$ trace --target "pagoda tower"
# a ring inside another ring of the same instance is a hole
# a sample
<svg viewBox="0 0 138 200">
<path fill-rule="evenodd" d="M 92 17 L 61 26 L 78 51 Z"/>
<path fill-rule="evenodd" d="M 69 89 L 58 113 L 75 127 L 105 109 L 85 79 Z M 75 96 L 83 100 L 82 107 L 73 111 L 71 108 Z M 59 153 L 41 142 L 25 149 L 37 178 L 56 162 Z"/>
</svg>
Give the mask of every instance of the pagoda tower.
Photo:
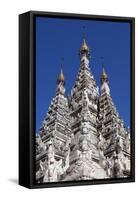
<svg viewBox="0 0 138 200">
<path fill-rule="evenodd" d="M 74 85 L 71 91 L 71 95 L 66 98 L 65 91 L 65 78 L 62 67 L 59 75 L 57 79 L 56 93 L 54 98 L 52 100 L 39 132 L 36 136 L 36 183 L 45 182 L 69 181 L 82 180 L 89 180 L 111 178 L 116 178 L 129 177 L 131 172 L 130 161 L 131 150 L 130 147 L 130 131 L 124 126 L 124 122 L 121 118 L 111 97 L 108 76 L 104 68 L 101 75 L 101 79 L 100 94 L 93 75 L 91 72 L 89 64 L 90 60 L 90 50 L 84 38 L 81 46 L 79 50 L 80 62 L 80 68 Z"/>
<path fill-rule="evenodd" d="M 36 140 L 36 181 L 39 182 L 52 182 L 59 181 L 66 170 L 69 166 L 69 154 L 70 150 L 69 147 L 71 135 L 70 119 L 70 115 L 69 110 L 67 97 L 66 99 L 65 94 L 65 79 L 62 68 L 61 71 L 58 77 L 57 82 L 56 94 L 55 96 L 52 100 L 46 116 L 43 121 L 42 126 L 40 129 L 40 133 L 37 135 Z"/>
<path fill-rule="evenodd" d="M 74 86 L 71 92 L 71 96 L 69 100 L 69 104 L 71 120 L 72 135 L 70 149 L 70 166 L 67 170 L 64 176 L 65 178 L 62 180 L 86 180 L 100 178 L 107 178 L 106 173 L 104 169 L 104 156 L 102 152 L 98 147 L 99 140 L 98 137 L 97 127 L 98 107 L 98 101 L 99 95 L 98 88 L 95 81 L 93 76 L 90 71 L 89 65 L 90 55 L 90 50 L 84 38 L 81 46 L 79 51 L 80 59 L 80 69 Z"/>
<path fill-rule="evenodd" d="M 98 120 L 99 118 L 98 126 L 98 130 L 100 137 L 103 142 L 104 146 L 103 144 L 104 155 L 106 158 L 106 160 L 108 176 L 111 177 L 115 178 L 120 177 L 125 177 L 130 175 L 130 135 L 129 130 L 125 128 L 123 120 L 121 119 L 117 110 L 113 102 L 110 92 L 108 77 L 103 67 L 103 71 L 101 77 L 101 84 L 99 102 L 99 113 Z"/>
</svg>

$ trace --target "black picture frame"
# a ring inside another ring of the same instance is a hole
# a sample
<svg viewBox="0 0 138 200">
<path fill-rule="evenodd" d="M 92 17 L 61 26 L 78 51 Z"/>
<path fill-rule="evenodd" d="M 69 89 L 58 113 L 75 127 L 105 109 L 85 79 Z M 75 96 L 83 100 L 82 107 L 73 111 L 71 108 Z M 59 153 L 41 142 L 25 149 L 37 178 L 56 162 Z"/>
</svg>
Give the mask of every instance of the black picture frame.
<svg viewBox="0 0 138 200">
<path fill-rule="evenodd" d="M 98 184 L 121 183 L 131 182 L 135 182 L 135 18 L 131 17 L 120 17 L 96 15 L 80 14 L 64 13 L 44 12 L 34 11 L 30 11 L 19 15 L 19 184 L 28 188 L 39 188 L 67 186 L 89 185 Z M 36 184 L 34 179 L 35 167 L 35 105 L 35 30 L 35 17 L 37 16 L 53 17 L 60 18 L 81 19 L 107 21 L 130 22 L 131 26 L 131 56 L 130 54 L 131 60 L 131 108 L 131 139 L 131 177 L 127 178 L 110 179 L 96 180 L 88 181 L 90 180 L 83 181 L 55 182 L 40 184 Z"/>
</svg>

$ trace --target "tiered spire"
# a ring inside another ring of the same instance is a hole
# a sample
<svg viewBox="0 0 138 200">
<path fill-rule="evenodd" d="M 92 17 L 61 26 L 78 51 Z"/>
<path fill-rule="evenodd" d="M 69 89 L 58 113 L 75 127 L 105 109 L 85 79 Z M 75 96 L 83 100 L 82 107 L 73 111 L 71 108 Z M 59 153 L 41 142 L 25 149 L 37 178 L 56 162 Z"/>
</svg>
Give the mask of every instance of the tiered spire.
<svg viewBox="0 0 138 200">
<path fill-rule="evenodd" d="M 130 141 L 125 139 L 128 137 L 128 133 L 124 126 L 124 124 L 120 117 L 114 104 L 112 98 L 110 94 L 110 91 L 107 74 L 103 68 L 103 71 L 101 77 L 101 94 L 99 100 L 99 133 L 104 137 L 105 141 L 104 150 L 104 154 L 107 158 L 109 164 L 110 163 L 111 164 L 110 177 L 124 177 L 124 174 L 128 174 L 130 170 L 130 159 L 129 154 L 130 149 L 128 148 L 127 150 L 126 146 L 130 146 Z"/>
<path fill-rule="evenodd" d="M 78 180 L 93 179 L 97 178 L 106 177 L 106 173 L 103 168 L 102 164 L 103 164 L 100 160 L 100 153 L 97 147 L 98 140 L 99 142 L 97 131 L 97 124 L 98 108 L 97 108 L 99 93 L 98 95 L 98 90 L 96 86 L 96 83 L 93 76 L 90 71 L 89 64 L 90 53 L 89 52 L 89 48 L 86 43 L 86 40 L 83 39 L 82 45 L 80 49 L 80 68 L 77 79 L 73 88 L 72 91 L 70 107 L 71 113 L 71 122 L 73 134 L 72 143 L 71 141 L 70 165 L 65 180 Z"/>
<path fill-rule="evenodd" d="M 70 114 L 68 105 L 68 101 L 66 97 L 64 96 L 65 90 L 64 86 L 65 84 L 65 79 L 63 71 L 63 69 L 61 69 L 61 71 L 57 79 L 57 83 L 56 96 L 52 99 L 50 107 L 49 107 L 47 115 L 44 120 L 40 131 L 40 136 L 37 140 L 37 144 L 39 141 L 39 146 L 46 147 L 40 150 L 43 150 L 36 153 L 38 153 L 37 158 L 37 164 L 39 167 L 39 172 L 37 175 L 39 182 L 41 178 L 43 182 L 49 182 L 58 181 L 58 180 L 68 166 L 69 160 L 69 146 L 71 134 L 70 118 Z M 40 172 L 41 172 L 43 176 L 42 177 L 40 176 Z"/>
<path fill-rule="evenodd" d="M 90 56 L 90 51 L 85 38 L 83 38 L 83 41 L 79 51 L 80 55 L 80 68 L 77 78 L 75 82 L 75 84 L 71 92 L 72 94 L 70 95 L 74 96 L 77 94 L 75 93 L 80 91 L 82 92 L 85 88 L 86 90 L 86 88 L 91 90 L 91 86 L 93 85 L 95 89 L 93 90 L 96 97 L 97 95 L 98 97 L 98 88 L 96 88 L 96 82 L 92 74 L 91 73 L 90 66 L 89 68 Z M 80 87 L 81 85 L 81 89 Z"/>
</svg>

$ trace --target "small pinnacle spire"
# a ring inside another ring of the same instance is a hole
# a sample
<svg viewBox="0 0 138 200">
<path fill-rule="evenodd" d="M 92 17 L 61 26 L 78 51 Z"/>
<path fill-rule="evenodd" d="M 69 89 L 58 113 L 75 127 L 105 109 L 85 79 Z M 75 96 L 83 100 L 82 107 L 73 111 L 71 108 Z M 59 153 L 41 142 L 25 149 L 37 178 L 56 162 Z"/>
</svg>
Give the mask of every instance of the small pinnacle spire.
<svg viewBox="0 0 138 200">
<path fill-rule="evenodd" d="M 101 78 L 101 83 L 106 82 L 108 82 L 108 77 L 105 71 L 104 66 L 102 71 Z"/>
<path fill-rule="evenodd" d="M 57 87 L 56 91 L 57 95 L 59 94 L 64 95 L 65 91 L 64 84 L 65 86 L 65 78 L 62 67 L 62 63 L 61 66 L 61 68 L 60 73 L 57 79 Z"/>
<path fill-rule="evenodd" d="M 65 77 L 63 71 L 63 59 L 62 57 L 61 68 L 60 73 L 57 80 L 57 84 L 62 83 L 64 86 L 65 82 Z"/>
<path fill-rule="evenodd" d="M 57 81 L 58 84 L 62 82 L 64 84 L 65 83 L 65 79 L 63 71 L 62 67 L 59 75 Z"/>
</svg>

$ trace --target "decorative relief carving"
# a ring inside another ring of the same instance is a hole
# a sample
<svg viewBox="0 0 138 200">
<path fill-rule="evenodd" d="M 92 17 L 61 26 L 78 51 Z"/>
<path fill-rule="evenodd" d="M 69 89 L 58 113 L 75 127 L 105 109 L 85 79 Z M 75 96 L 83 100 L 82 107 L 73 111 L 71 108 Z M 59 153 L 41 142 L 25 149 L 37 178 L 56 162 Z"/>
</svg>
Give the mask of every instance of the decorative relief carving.
<svg viewBox="0 0 138 200">
<path fill-rule="evenodd" d="M 39 153 L 40 154 L 44 152 L 44 150 L 45 152 L 47 148 L 45 144 L 43 143 L 41 138 L 39 134 L 36 138 L 36 145 L 37 155 Z"/>
</svg>

